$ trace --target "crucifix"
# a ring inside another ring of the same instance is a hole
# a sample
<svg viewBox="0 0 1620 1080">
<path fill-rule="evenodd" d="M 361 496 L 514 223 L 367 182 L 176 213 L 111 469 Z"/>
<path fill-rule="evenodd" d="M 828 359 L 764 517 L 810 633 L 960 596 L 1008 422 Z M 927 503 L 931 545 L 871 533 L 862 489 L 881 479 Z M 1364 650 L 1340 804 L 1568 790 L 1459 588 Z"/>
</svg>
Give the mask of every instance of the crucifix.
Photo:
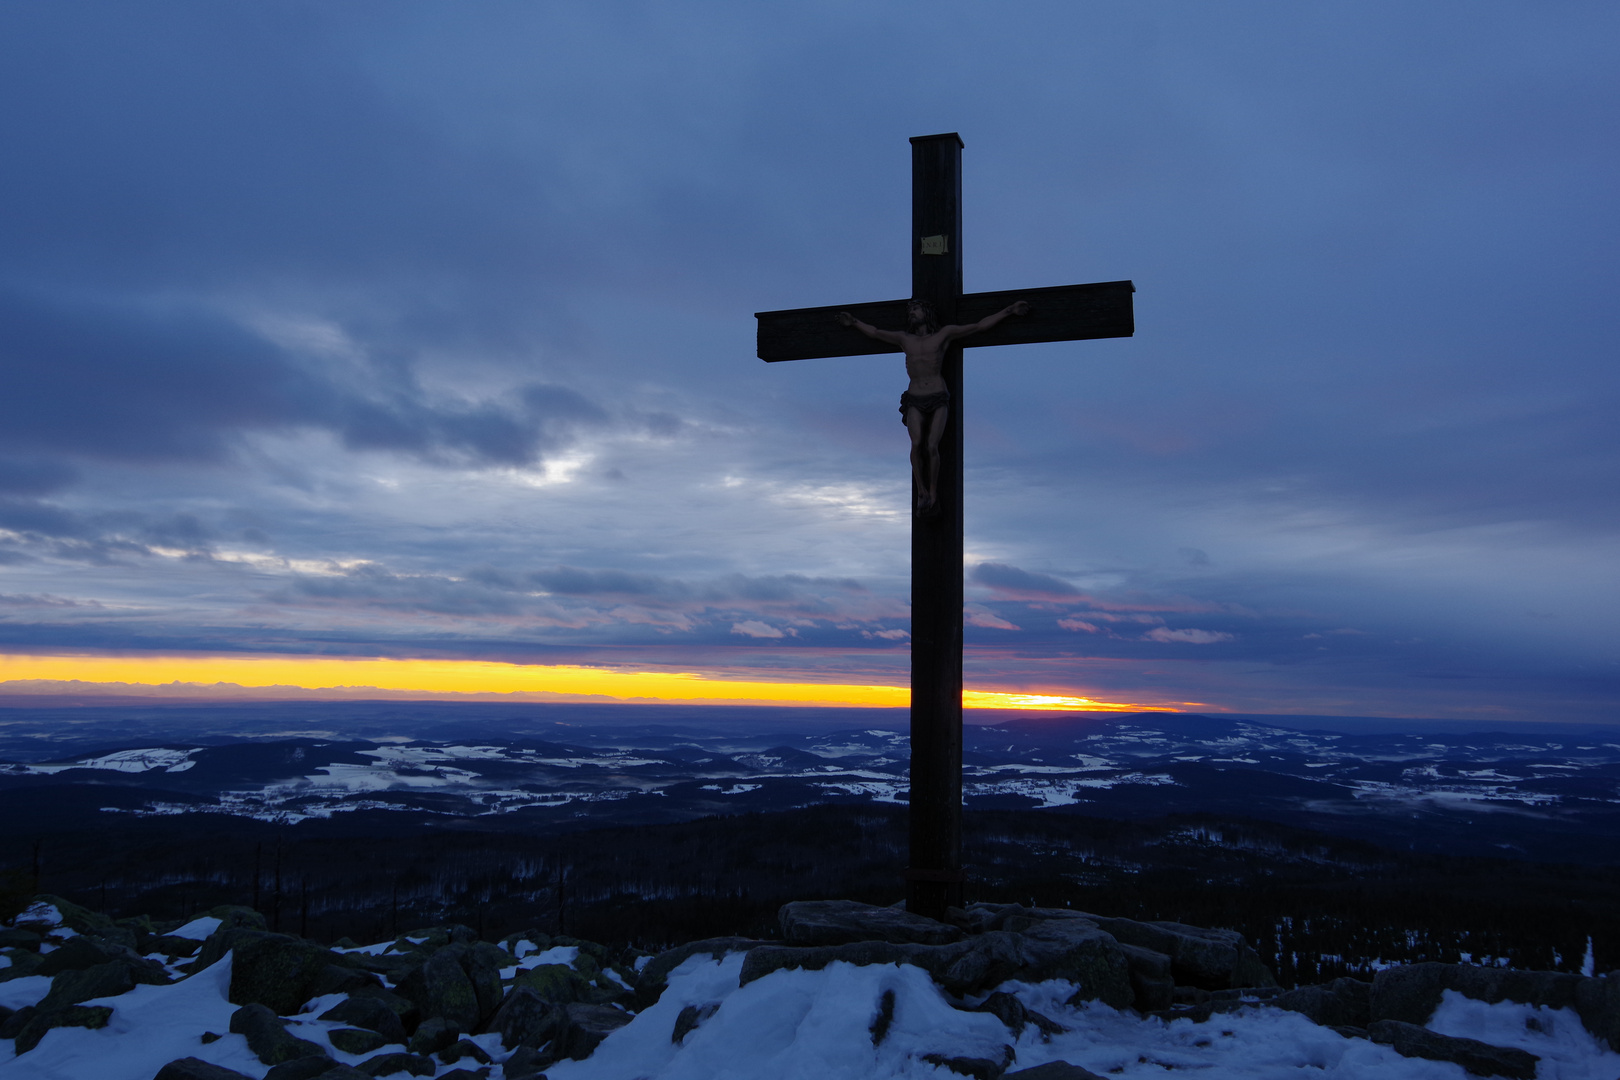
<svg viewBox="0 0 1620 1080">
<path fill-rule="evenodd" d="M 1132 336 L 1134 327 L 1131 281 L 1124 281 L 969 294 L 962 293 L 961 140 L 956 133 L 912 138 L 912 293 L 909 299 L 758 313 L 758 357 L 766 362 L 904 351 L 912 383 L 900 407 L 911 436 L 913 469 L 912 532 L 909 866 L 906 872 L 907 909 L 939 920 L 947 907 L 962 905 L 961 816 L 963 581 L 962 447 L 963 416 L 962 347 Z"/>
</svg>

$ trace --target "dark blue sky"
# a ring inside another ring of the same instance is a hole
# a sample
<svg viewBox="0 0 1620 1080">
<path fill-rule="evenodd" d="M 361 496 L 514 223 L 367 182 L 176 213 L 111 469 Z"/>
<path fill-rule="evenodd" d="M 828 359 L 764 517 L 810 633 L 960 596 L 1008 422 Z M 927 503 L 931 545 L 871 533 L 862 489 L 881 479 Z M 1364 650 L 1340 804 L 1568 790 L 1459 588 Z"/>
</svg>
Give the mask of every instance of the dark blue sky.
<svg viewBox="0 0 1620 1080">
<path fill-rule="evenodd" d="M 954 130 L 964 137 L 966 285 L 989 290 L 1131 277 L 1138 286 L 1136 338 L 968 353 L 969 685 L 1193 701 L 1244 711 L 1614 720 L 1620 713 L 1617 289 L 1620 284 L 1620 9 L 1609 3 L 1422 5 L 1395 3 L 221 4 L 0 4 L 0 652 L 276 651 L 572 662 L 903 682 L 908 478 L 896 356 L 764 365 L 753 358 L 754 310 L 899 297 L 908 288 L 908 136 Z"/>
</svg>

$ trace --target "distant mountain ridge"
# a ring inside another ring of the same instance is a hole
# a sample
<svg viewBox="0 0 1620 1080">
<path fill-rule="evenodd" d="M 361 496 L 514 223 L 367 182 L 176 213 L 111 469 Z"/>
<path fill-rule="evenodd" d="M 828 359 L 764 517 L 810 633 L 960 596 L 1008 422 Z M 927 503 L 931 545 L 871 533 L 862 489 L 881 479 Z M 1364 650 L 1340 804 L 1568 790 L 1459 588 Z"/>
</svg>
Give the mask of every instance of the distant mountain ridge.
<svg viewBox="0 0 1620 1080">
<path fill-rule="evenodd" d="M 767 717 L 753 732 L 730 716 L 712 724 L 694 710 L 631 726 L 562 720 L 558 711 L 526 716 L 385 711 L 366 717 L 324 716 L 323 732 L 286 723 L 318 719 L 301 706 L 295 715 L 271 710 L 232 726 L 228 711 L 199 724 L 193 712 L 138 717 L 137 733 L 170 736 L 146 742 L 95 743 L 112 734 L 117 717 L 84 717 L 58 729 L 11 713 L 0 726 L 0 811 L 21 826 L 48 819 L 217 813 L 289 825 L 354 813 L 392 813 L 425 819 L 478 819 L 483 827 L 516 829 L 678 821 L 718 814 L 783 810 L 823 803 L 903 803 L 907 796 L 907 741 L 893 726 L 835 728 L 820 714 L 795 731 L 790 716 Z M 1403 848 L 1601 864 L 1620 859 L 1620 731 L 1597 729 L 1577 733 L 1354 734 L 1289 728 L 1245 718 L 1160 714 L 1113 716 L 1042 714 L 964 729 L 964 793 L 967 809 L 1042 809 L 1126 818 L 1204 811 L 1280 821 Z M 344 725 L 365 730 L 345 738 L 331 737 Z M 47 761 L 51 744 L 75 752 Z"/>
</svg>

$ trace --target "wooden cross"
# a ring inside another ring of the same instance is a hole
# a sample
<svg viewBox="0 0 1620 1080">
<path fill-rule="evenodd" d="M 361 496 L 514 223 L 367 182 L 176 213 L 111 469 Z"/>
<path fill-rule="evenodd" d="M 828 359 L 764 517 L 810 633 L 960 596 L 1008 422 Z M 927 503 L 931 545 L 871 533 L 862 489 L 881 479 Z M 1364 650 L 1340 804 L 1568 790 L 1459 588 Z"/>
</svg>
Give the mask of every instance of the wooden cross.
<svg viewBox="0 0 1620 1080">
<path fill-rule="evenodd" d="M 937 479 L 938 513 L 912 516 L 912 653 L 909 866 L 906 875 L 907 909 L 937 919 L 962 902 L 961 817 L 963 578 L 962 449 L 962 347 L 970 347 L 1133 336 L 1132 282 L 1124 281 L 973 294 L 962 294 L 961 141 L 956 133 L 912 138 L 912 298 L 931 302 L 942 324 L 971 324 L 1021 299 L 1030 303 L 1031 311 L 950 346 L 942 371 L 952 397 Z M 876 327 L 898 329 L 907 326 L 907 299 L 758 313 L 758 357 L 767 362 L 900 351 L 837 321 L 840 310 Z"/>
</svg>

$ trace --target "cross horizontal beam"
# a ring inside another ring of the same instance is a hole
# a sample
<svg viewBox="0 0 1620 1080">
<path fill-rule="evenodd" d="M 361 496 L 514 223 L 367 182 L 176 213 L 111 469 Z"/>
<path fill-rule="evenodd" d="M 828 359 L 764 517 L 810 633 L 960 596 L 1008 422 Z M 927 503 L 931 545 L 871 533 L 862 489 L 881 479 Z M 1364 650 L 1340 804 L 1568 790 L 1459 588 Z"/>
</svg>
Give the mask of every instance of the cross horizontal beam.
<svg viewBox="0 0 1620 1080">
<path fill-rule="evenodd" d="M 1134 336 L 1133 295 L 1135 288 L 1129 280 L 962 295 L 952 322 L 970 325 L 1020 299 L 1032 305 L 1028 316 L 1007 319 L 993 328 L 960 341 L 964 347 L 974 347 Z M 905 329 L 907 299 L 889 301 L 755 313 L 758 321 L 757 355 L 766 362 L 899 352 L 899 348 L 879 342 L 837 322 L 836 313 L 845 310 L 866 323 L 886 329 Z"/>
</svg>

